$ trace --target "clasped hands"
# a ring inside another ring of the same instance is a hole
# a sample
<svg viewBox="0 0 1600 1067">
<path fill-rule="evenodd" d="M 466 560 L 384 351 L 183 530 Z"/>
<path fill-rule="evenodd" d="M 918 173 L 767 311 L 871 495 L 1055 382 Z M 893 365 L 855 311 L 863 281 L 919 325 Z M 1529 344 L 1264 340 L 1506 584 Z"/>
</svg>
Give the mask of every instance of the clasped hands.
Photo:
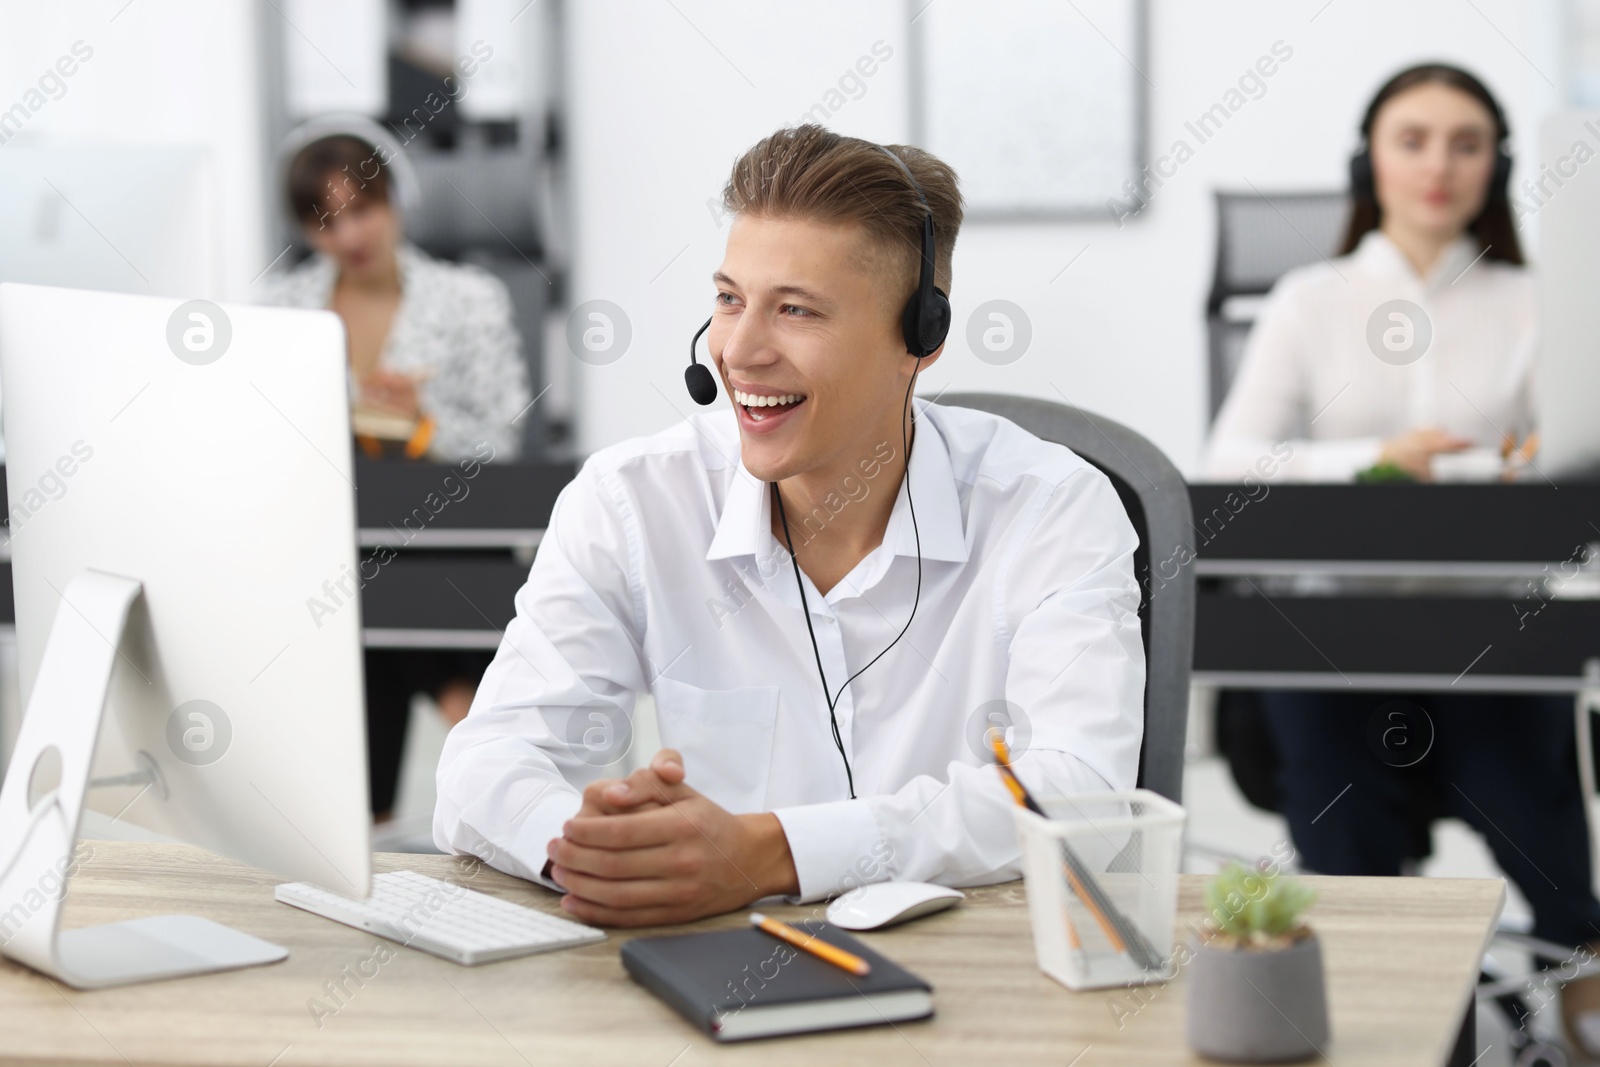
<svg viewBox="0 0 1600 1067">
<path fill-rule="evenodd" d="M 676 923 L 735 910 L 765 896 L 798 892 L 798 882 L 790 850 L 779 820 L 771 813 L 733 815 L 688 785 L 682 758 L 676 750 L 662 749 L 647 766 L 622 779 L 601 779 L 585 787 L 581 810 L 563 825 L 562 836 L 548 842 L 549 876 L 566 890 L 560 905 L 580 922 L 613 926 L 639 926 Z"/>
</svg>

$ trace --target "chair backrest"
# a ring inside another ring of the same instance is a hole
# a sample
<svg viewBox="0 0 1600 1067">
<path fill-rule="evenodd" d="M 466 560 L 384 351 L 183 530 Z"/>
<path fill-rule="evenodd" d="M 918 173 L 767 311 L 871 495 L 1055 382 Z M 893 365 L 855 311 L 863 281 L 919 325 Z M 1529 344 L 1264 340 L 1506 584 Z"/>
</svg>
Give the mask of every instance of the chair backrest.
<svg viewBox="0 0 1600 1067">
<path fill-rule="evenodd" d="M 1139 609 L 1146 664 L 1144 732 L 1138 784 L 1180 803 L 1194 629 L 1195 585 L 1187 547 L 1192 514 L 1187 487 L 1179 471 L 1163 453 L 1142 436 L 1116 422 L 1067 405 L 1030 397 L 974 393 L 943 395 L 939 404 L 971 408 L 1002 416 L 1042 439 L 1063 445 L 1108 475 L 1140 539 L 1134 562 L 1136 578 L 1143 593 Z"/>
<path fill-rule="evenodd" d="M 494 248 L 539 264 L 544 256 L 538 217 L 538 200 L 541 176 L 535 156 L 518 148 L 474 147 L 447 152 L 412 147 L 407 150 L 418 176 L 421 203 L 406 219 L 407 236 L 430 253 L 454 259 L 470 248 Z"/>
<path fill-rule="evenodd" d="M 546 309 L 554 298 L 550 281 L 556 270 L 547 260 L 539 223 L 538 200 L 542 173 L 534 156 L 523 149 L 482 146 L 444 152 L 415 147 L 407 149 L 418 175 L 421 194 L 419 208 L 406 218 L 407 237 L 433 256 L 478 265 L 498 277 L 507 287 L 533 394 L 543 390 L 545 374 L 543 355 Z M 534 404 L 516 420 L 522 435 L 524 459 L 534 460 L 543 455 L 548 445 L 543 405 Z"/>
<path fill-rule="evenodd" d="M 546 312 L 551 298 L 550 277 L 554 275 L 554 268 L 546 262 L 541 269 L 507 249 L 492 246 L 467 248 L 460 254 L 460 261 L 481 267 L 493 274 L 506 286 L 511 301 L 513 320 L 521 339 L 521 349 L 527 370 L 531 396 L 536 398 L 547 384 L 544 356 L 544 339 Z M 550 444 L 548 428 L 544 415 L 547 404 L 532 403 L 514 421 L 521 431 L 523 460 L 532 462 L 545 457 Z"/>
<path fill-rule="evenodd" d="M 1261 297 L 1290 269 L 1335 256 L 1348 212 L 1349 199 L 1345 191 L 1273 194 L 1216 192 L 1217 219 L 1216 262 L 1211 290 L 1207 302 L 1209 415 L 1214 420 L 1233 381 L 1255 315 L 1229 304 L 1237 297 Z"/>
</svg>

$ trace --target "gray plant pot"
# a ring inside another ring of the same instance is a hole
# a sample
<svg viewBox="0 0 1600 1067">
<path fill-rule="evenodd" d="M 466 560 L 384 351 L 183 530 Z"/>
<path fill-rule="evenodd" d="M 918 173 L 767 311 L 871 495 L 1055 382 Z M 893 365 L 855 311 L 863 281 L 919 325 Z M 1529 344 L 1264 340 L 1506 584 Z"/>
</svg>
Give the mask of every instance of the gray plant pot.
<svg viewBox="0 0 1600 1067">
<path fill-rule="evenodd" d="M 1329 1030 L 1320 944 L 1314 934 L 1284 949 L 1268 950 L 1239 949 L 1200 944 L 1191 945 L 1195 955 L 1187 967 L 1187 1039 L 1192 1049 L 1205 1057 L 1237 1063 L 1293 1062 L 1327 1051 Z"/>
</svg>

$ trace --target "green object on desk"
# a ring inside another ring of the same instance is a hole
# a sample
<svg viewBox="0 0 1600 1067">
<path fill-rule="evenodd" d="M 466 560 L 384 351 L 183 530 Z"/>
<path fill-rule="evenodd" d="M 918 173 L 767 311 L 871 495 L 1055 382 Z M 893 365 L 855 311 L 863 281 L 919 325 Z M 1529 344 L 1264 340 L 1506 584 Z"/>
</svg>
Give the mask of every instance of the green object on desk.
<svg viewBox="0 0 1600 1067">
<path fill-rule="evenodd" d="M 1213 921 L 1221 932 L 1243 943 L 1264 944 L 1292 934 L 1301 924 L 1301 915 L 1318 895 L 1294 879 L 1276 872 L 1269 874 L 1234 862 L 1228 865 L 1205 885 L 1205 901 Z"/>
<path fill-rule="evenodd" d="M 1355 481 L 1362 484 L 1417 483 L 1417 479 L 1398 465 L 1390 462 L 1384 462 L 1355 473 Z"/>
</svg>

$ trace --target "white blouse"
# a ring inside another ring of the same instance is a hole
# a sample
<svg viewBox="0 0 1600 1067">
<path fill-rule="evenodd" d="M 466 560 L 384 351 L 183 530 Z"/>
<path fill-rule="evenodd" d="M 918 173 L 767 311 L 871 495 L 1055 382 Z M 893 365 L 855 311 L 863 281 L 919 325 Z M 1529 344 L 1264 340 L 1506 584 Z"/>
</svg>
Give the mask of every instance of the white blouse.
<svg viewBox="0 0 1600 1067">
<path fill-rule="evenodd" d="M 1419 277 L 1394 243 L 1377 230 L 1368 233 L 1350 255 L 1290 271 L 1273 287 L 1249 339 L 1236 379 L 1215 423 L 1202 467 L 1206 478 L 1235 481 L 1251 471 L 1257 478 L 1303 481 L 1346 481 L 1377 462 L 1384 441 L 1414 428 L 1434 426 L 1483 446 L 1499 446 L 1505 434 L 1520 439 L 1533 428 L 1532 375 L 1536 342 L 1535 291 L 1528 270 L 1482 257 L 1475 240 L 1464 235 L 1444 252 L 1426 277 Z M 1432 339 L 1419 358 L 1409 358 L 1420 340 L 1429 331 Z M 1391 301 L 1406 301 L 1422 310 L 1420 319 L 1406 307 L 1383 307 Z"/>
<path fill-rule="evenodd" d="M 419 386 L 420 408 L 436 422 L 427 457 L 444 463 L 482 454 L 480 443 L 489 443 L 494 460 L 516 460 L 522 440 L 520 422 L 513 423 L 530 402 L 527 371 L 513 319 L 510 299 L 504 284 L 482 268 L 439 261 L 408 242 L 397 249 L 402 297 L 378 362 L 382 368 L 400 373 L 429 375 Z M 316 253 L 299 266 L 264 280 L 267 305 L 327 309 L 337 280 L 337 265 L 331 258 Z"/>
</svg>

